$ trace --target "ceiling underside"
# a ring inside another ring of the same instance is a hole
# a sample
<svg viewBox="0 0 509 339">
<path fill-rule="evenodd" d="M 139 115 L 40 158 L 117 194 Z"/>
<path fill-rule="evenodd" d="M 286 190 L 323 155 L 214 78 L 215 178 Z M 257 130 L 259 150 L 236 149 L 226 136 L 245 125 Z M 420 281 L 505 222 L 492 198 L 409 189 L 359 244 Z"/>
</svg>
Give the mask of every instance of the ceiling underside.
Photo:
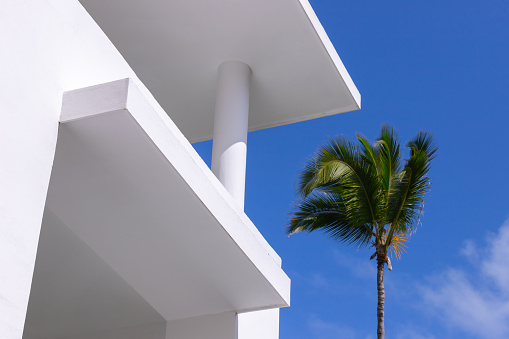
<svg viewBox="0 0 509 339">
<path fill-rule="evenodd" d="M 23 339 L 35 339 L 58 338 L 146 324 L 161 322 L 165 319 L 125 281 L 97 254 L 60 220 L 50 209 L 46 208 L 40 234 L 37 258 L 23 335 Z"/>
<path fill-rule="evenodd" d="M 360 109 L 360 96 L 314 13 L 306 0 L 174 0 L 170 1 L 154 0 L 79 0 L 119 50 L 140 78 L 191 143 L 212 138 L 217 71 L 218 66 L 224 61 L 237 60 L 246 62 L 252 70 L 249 131 Z"/>
</svg>

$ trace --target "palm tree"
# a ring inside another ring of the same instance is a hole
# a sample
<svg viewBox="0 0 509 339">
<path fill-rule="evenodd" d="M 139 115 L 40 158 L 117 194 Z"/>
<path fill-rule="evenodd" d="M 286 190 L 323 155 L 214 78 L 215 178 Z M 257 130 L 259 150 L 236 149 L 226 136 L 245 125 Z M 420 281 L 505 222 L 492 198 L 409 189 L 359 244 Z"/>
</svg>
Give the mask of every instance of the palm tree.
<svg viewBox="0 0 509 339">
<path fill-rule="evenodd" d="M 398 138 L 392 127 L 383 125 L 380 136 L 372 146 L 365 137 L 357 134 L 358 146 L 343 137 L 332 139 L 317 151 L 313 158 L 307 163 L 299 181 L 298 189 L 301 199 L 293 213 L 287 230 L 289 234 L 321 230 L 340 242 L 362 248 L 372 246 L 375 250 L 370 259 L 377 258 L 377 287 L 378 295 L 377 318 L 377 338 L 381 339 L 385 338 L 384 317 L 385 292 L 383 282 L 384 264 L 392 271 L 390 255 L 399 259 L 409 235 L 416 230 L 422 210 L 425 196 L 430 188 L 430 181 L 427 175 L 437 148 L 430 133 L 422 131 L 406 144 L 410 151 L 410 157 L 401 164 L 400 146 Z"/>
</svg>

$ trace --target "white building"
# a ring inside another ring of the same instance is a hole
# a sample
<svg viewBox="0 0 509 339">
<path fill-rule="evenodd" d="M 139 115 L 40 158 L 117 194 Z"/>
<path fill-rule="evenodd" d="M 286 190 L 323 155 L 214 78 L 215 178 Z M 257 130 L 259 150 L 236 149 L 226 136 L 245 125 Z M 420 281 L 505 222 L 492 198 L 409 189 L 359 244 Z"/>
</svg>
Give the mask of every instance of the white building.
<svg viewBox="0 0 509 339">
<path fill-rule="evenodd" d="M 278 308 L 290 305 L 290 281 L 281 268 L 281 260 L 243 212 L 247 132 L 358 109 L 361 103 L 359 94 L 307 0 L 2 0 L 0 10 L 0 255 L 0 339 L 246 339 L 278 337 Z M 212 172 L 193 149 L 190 143 L 214 138 Z"/>
</svg>

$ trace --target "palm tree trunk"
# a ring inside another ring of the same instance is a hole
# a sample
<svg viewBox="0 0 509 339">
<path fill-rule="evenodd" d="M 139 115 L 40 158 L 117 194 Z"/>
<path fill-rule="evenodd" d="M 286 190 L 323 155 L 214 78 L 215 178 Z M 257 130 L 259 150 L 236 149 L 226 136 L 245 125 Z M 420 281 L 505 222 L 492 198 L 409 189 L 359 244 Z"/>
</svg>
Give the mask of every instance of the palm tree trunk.
<svg viewBox="0 0 509 339">
<path fill-rule="evenodd" d="M 377 329 L 377 339 L 385 339 L 384 320 L 384 315 L 385 293 L 383 280 L 384 262 L 377 257 L 377 289 L 378 295 L 377 318 L 378 322 Z"/>
</svg>

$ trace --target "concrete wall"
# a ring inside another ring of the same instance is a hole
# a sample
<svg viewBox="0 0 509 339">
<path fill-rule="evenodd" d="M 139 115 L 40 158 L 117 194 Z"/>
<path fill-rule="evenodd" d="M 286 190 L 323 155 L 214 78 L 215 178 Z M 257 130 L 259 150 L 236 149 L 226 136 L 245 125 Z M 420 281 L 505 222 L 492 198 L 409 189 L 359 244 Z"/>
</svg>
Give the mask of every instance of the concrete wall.
<svg viewBox="0 0 509 339">
<path fill-rule="evenodd" d="M 255 311 L 253 312 L 241 313 L 237 315 L 237 332 L 238 334 L 237 339 L 279 339 L 279 309 L 268 309 L 270 310 Z"/>
<path fill-rule="evenodd" d="M 160 323 L 150 324 L 124 328 L 96 333 L 70 337 L 58 339 L 165 339 L 166 333 L 166 325 L 165 321 Z"/>
<path fill-rule="evenodd" d="M 139 87 L 150 96 L 147 90 L 137 79 L 133 71 L 77 0 L 7 0 L 2 2 L 0 13 L 0 62 L 2 73 L 0 80 L 0 153 L 1 157 L 0 176 L 0 267 L 2 274 L 0 281 L 0 337 L 4 339 L 20 339 L 22 335 L 46 194 L 55 150 L 62 95 L 64 91 L 128 77 L 135 79 Z"/>
<path fill-rule="evenodd" d="M 0 14 L 0 35 L 2 75 L 0 79 L 0 154 L 2 158 L 0 169 L 0 268 L 2 272 L 0 283 L 0 338 L 5 339 L 21 339 L 30 291 L 41 223 L 55 150 L 62 97 L 63 92 L 129 77 L 133 79 L 140 90 L 152 101 L 154 106 L 159 106 L 119 53 L 77 0 L 7 0 L 2 2 Z M 157 324 L 106 332 L 69 339 L 111 339 L 115 338 L 184 339 L 236 339 L 236 314 L 228 313 L 219 315 L 174 321 L 167 325 Z M 264 327 L 249 320 L 245 325 L 248 330 L 241 330 L 240 339 L 263 338 L 275 338 L 263 335 Z M 272 315 L 270 323 L 271 333 L 277 330 L 276 316 Z"/>
<path fill-rule="evenodd" d="M 236 317 L 235 313 L 221 313 L 223 314 L 210 315 L 184 319 L 167 322 L 162 322 L 118 329 L 101 332 L 61 338 L 58 339 L 236 339 Z M 266 337 L 258 337 L 264 339 Z"/>
<path fill-rule="evenodd" d="M 236 339 L 236 317 L 235 313 L 224 313 L 220 314 L 197 317 L 167 322 L 166 339 Z"/>
</svg>

